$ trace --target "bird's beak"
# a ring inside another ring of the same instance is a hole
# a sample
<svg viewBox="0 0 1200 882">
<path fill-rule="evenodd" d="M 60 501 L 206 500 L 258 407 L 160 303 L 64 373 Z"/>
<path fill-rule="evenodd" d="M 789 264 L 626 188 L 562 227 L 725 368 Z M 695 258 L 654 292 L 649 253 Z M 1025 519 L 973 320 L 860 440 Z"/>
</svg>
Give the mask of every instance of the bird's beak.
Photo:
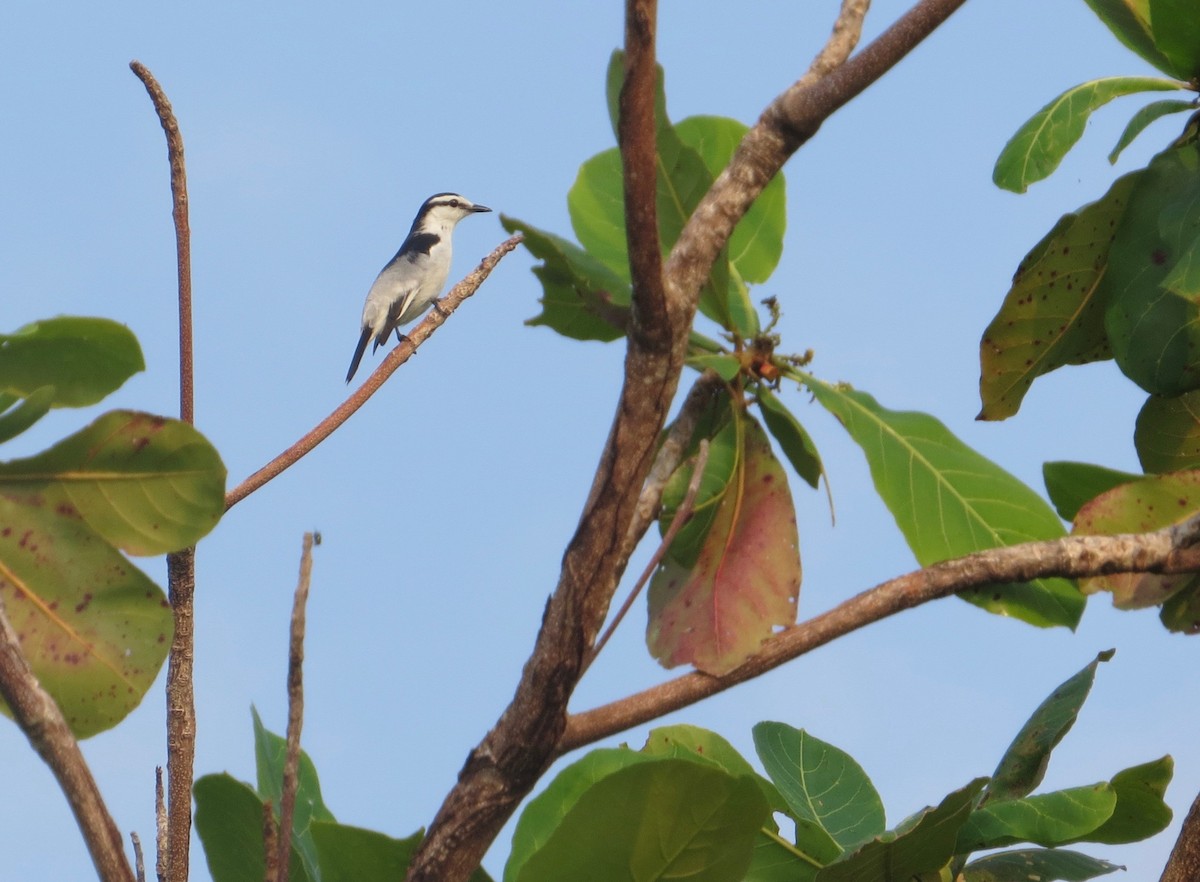
<svg viewBox="0 0 1200 882">
<path fill-rule="evenodd" d="M 472 208 L 472 212 L 490 212 L 493 210 L 486 206 L 478 204 L 474 204 Z"/>
</svg>

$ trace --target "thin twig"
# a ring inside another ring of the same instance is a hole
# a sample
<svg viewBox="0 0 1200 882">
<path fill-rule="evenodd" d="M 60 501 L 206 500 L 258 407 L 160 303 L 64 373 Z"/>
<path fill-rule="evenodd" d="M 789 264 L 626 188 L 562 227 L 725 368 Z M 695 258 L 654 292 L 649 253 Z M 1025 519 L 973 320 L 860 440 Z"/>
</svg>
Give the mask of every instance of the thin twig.
<svg viewBox="0 0 1200 882">
<path fill-rule="evenodd" d="M 1145 534 L 1110 536 L 1075 536 L 984 551 L 935 565 L 891 579 L 846 601 L 831 610 L 774 635 L 742 666 L 721 678 L 694 672 L 608 704 L 570 717 L 558 749 L 560 755 L 690 705 L 760 675 L 829 642 L 882 619 L 933 600 L 972 589 L 1049 577 L 1080 578 L 1119 572 L 1192 572 L 1200 569 L 1200 515 L 1181 524 Z"/>
<path fill-rule="evenodd" d="M 607 643 L 661 562 L 681 528 L 690 519 L 709 456 L 709 444 L 707 439 L 701 439 L 695 461 L 692 466 L 693 471 L 684 497 L 677 509 L 658 547 L 651 557 L 626 599 L 611 620 L 607 628 L 584 659 L 580 677 L 586 672 Z"/>
<path fill-rule="evenodd" d="M 134 873 L 124 852 L 122 835 L 106 806 L 79 747 L 57 703 L 39 682 L 22 650 L 18 636 L 6 614 L 2 597 L 0 597 L 0 695 L 10 710 L 15 721 L 31 745 L 51 769 L 72 810 L 99 877 L 106 882 L 134 882 Z M 19 578 L 4 571 L 0 580 L 14 596 L 20 596 Z"/>
<path fill-rule="evenodd" d="M 195 729 L 194 682 L 194 613 L 195 549 L 187 549 L 167 556 L 169 596 L 174 618 L 174 633 L 169 653 L 167 683 L 168 819 L 166 878 L 171 882 L 187 882 L 190 867 L 191 791 L 194 775 Z M 152 101 L 167 140 L 174 227 L 176 236 L 179 319 L 180 420 L 194 424 L 194 370 L 190 231 L 183 141 L 178 122 L 162 87 L 147 68 L 136 60 L 129 67 L 144 85 Z"/>
<path fill-rule="evenodd" d="M 190 424 L 194 423 L 194 363 L 192 313 L 192 289 L 187 182 L 182 135 L 171 105 L 163 89 L 148 69 L 138 61 L 132 61 L 129 67 L 143 83 L 152 101 L 167 139 L 173 209 L 173 218 L 176 236 L 179 319 L 180 419 Z"/>
<path fill-rule="evenodd" d="M 657 517 L 663 491 L 667 482 L 682 462 L 684 455 L 690 444 L 699 419 L 712 400 L 714 394 L 725 386 L 724 381 L 710 369 L 705 371 L 693 385 L 659 448 L 638 500 L 636 512 L 627 533 L 626 544 L 629 554 L 636 547 Z"/>
<path fill-rule="evenodd" d="M 870 0 L 842 0 L 840 11 L 833 27 L 831 36 L 810 65 L 807 76 L 818 78 L 829 74 L 846 62 L 861 37 L 864 20 L 870 6 Z"/>
<path fill-rule="evenodd" d="M 159 882 L 165 882 L 167 871 L 168 831 L 168 823 L 164 792 L 163 767 L 157 766 L 155 770 L 155 806 L 156 828 L 156 875 Z"/>
<path fill-rule="evenodd" d="M 287 680 L 288 710 L 285 759 L 282 778 L 280 809 L 277 882 L 285 882 L 289 878 L 292 822 L 298 783 L 298 773 L 304 700 L 303 691 L 303 671 L 306 607 L 311 582 L 313 533 L 305 533 L 303 538 L 299 580 L 295 593 L 290 627 L 288 676 Z"/>
<path fill-rule="evenodd" d="M 144 858 L 140 839 L 136 831 L 132 831 L 130 836 L 135 856 L 135 874 L 137 882 L 146 882 Z"/>
<path fill-rule="evenodd" d="M 401 365 L 414 355 L 418 347 L 433 334 L 462 303 L 476 291 L 502 258 L 517 247 L 522 240 L 521 235 L 515 235 L 498 246 L 483 260 L 475 270 L 455 286 L 405 339 L 393 349 L 364 383 L 328 416 L 291 446 L 244 480 L 226 494 L 226 511 L 294 464 L 324 440 L 365 403 Z"/>
</svg>

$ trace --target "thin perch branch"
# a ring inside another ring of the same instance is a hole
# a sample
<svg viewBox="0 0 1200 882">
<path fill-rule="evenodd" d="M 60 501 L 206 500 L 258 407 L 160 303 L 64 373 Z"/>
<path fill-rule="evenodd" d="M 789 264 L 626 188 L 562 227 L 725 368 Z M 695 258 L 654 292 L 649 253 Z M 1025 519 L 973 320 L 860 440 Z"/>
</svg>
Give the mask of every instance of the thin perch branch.
<svg viewBox="0 0 1200 882">
<path fill-rule="evenodd" d="M 848 600 L 829 611 L 783 631 L 769 639 L 755 656 L 731 673 L 719 678 L 694 672 L 601 707 L 571 716 L 559 746 L 559 755 L 670 713 L 758 676 L 831 641 L 904 610 L 972 588 L 1051 577 L 1080 578 L 1118 572 L 1192 572 L 1200 569 L 1200 515 L 1183 523 L 1146 534 L 1111 536 L 1073 536 L 1051 541 L 1024 544 L 984 551 L 915 571 L 883 583 Z"/>
<path fill-rule="evenodd" d="M 406 338 L 393 349 L 364 383 L 328 416 L 291 446 L 248 477 L 226 495 L 226 511 L 294 464 L 329 436 L 370 398 L 396 370 L 414 355 L 418 347 L 428 339 L 467 298 L 474 294 L 502 258 L 516 248 L 522 240 L 521 235 L 514 235 L 502 243 L 483 259 L 476 269 L 455 286 L 426 316 Z"/>
<path fill-rule="evenodd" d="M 32 746 L 51 769 L 70 805 L 99 877 L 106 882 L 134 882 L 134 872 L 124 852 L 122 835 L 106 806 L 76 741 L 55 700 L 40 684 L 21 648 L 19 640 L 0 599 L 0 693 L 10 710 L 15 721 Z M 17 593 L 21 590 L 11 578 L 7 583 L 10 591 Z"/>
</svg>

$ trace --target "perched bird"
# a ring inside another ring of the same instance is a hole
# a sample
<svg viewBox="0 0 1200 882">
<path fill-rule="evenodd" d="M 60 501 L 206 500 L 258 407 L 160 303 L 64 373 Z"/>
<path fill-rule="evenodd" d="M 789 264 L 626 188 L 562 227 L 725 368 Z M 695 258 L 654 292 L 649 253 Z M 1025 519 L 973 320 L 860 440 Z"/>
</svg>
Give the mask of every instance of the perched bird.
<svg viewBox="0 0 1200 882">
<path fill-rule="evenodd" d="M 445 284 L 450 270 L 452 251 L 451 235 L 458 222 L 469 214 L 492 210 L 453 193 L 438 193 L 428 198 L 419 209 L 407 237 L 396 254 L 380 272 L 368 292 L 361 319 L 361 334 L 345 380 L 350 382 L 358 368 L 369 340 L 374 337 L 373 352 L 386 342 L 392 330 L 401 339 L 399 327 L 415 319 L 435 301 Z"/>
</svg>

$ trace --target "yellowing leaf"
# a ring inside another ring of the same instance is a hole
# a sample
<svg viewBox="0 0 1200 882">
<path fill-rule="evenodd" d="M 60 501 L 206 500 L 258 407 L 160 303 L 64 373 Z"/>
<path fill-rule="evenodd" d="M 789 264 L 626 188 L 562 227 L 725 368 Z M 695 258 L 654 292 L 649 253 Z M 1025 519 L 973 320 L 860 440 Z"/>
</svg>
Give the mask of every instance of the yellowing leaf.
<svg viewBox="0 0 1200 882">
<path fill-rule="evenodd" d="M 1200 471 L 1187 471 L 1149 477 L 1119 486 L 1097 497 L 1083 506 L 1075 519 L 1073 534 L 1104 535 L 1149 531 L 1180 522 L 1200 509 Z M 1117 574 L 1081 580 L 1079 588 L 1088 593 L 1107 591 L 1112 592 L 1114 605 L 1123 609 L 1141 608 L 1160 604 L 1181 590 L 1197 582 L 1197 575 L 1188 573 L 1167 575 L 1146 574 Z"/>
<path fill-rule="evenodd" d="M 688 663 L 709 674 L 720 675 L 733 670 L 754 653 L 775 628 L 794 623 L 801 576 L 795 513 L 784 470 L 772 453 L 767 436 L 754 420 L 743 416 L 744 443 L 732 479 L 694 565 L 690 570 L 667 558 L 650 584 L 647 642 L 652 653 L 666 668 Z"/>
</svg>

